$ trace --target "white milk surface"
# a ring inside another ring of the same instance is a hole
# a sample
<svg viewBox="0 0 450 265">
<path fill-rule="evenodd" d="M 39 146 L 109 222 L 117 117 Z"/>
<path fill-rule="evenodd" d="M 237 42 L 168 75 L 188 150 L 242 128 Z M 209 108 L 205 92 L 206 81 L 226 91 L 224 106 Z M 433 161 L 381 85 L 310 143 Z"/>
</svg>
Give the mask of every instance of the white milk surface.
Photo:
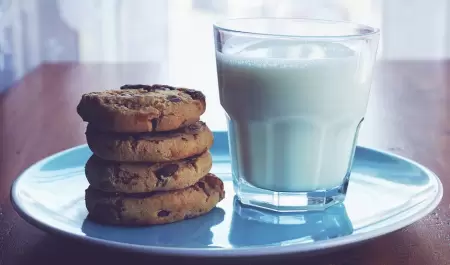
<svg viewBox="0 0 450 265">
<path fill-rule="evenodd" d="M 239 45 L 230 45 L 221 52 L 217 52 L 217 61 L 220 97 L 221 103 L 229 116 L 230 146 L 233 163 L 233 172 L 256 187 L 277 191 L 309 191 L 332 188 L 341 184 L 349 168 L 358 125 L 364 116 L 369 94 L 369 82 L 364 79 L 355 51 L 344 45 L 332 43 L 323 44 L 308 44 L 296 42 L 277 42 L 259 41 L 251 44 Z"/>
</svg>

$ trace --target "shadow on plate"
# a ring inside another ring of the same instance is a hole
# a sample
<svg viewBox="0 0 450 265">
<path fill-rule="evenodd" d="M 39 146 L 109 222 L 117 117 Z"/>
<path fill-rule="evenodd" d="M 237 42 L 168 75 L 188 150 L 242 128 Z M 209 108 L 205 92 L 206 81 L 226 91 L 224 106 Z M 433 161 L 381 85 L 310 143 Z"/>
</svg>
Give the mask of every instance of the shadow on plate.
<svg viewBox="0 0 450 265">
<path fill-rule="evenodd" d="M 94 238 L 139 245 L 164 246 L 171 246 L 193 248 L 200 247 L 204 247 L 212 244 L 213 235 L 211 231 L 212 227 L 222 222 L 225 214 L 224 210 L 220 208 L 214 208 L 212 211 L 205 215 L 199 217 L 170 224 L 144 227 L 129 227 L 101 225 L 91 221 L 89 219 L 85 219 L 81 228 L 83 233 L 87 236 Z"/>
<path fill-rule="evenodd" d="M 338 204 L 330 207 L 324 211 L 295 213 L 279 213 L 243 206 L 235 196 L 234 201 L 234 210 L 229 238 L 230 244 L 237 247 L 243 246 L 266 245 L 274 245 L 283 246 L 293 244 L 306 243 L 313 242 L 350 235 L 353 231 L 353 227 L 347 215 L 344 204 Z"/>
</svg>

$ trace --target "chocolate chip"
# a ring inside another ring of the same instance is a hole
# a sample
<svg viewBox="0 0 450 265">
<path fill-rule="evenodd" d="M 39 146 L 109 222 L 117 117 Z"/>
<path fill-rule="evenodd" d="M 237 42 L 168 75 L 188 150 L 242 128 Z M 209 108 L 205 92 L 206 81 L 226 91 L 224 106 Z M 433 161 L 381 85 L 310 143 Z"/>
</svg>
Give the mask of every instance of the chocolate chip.
<svg viewBox="0 0 450 265">
<path fill-rule="evenodd" d="M 205 99 L 205 95 L 201 92 L 196 90 L 183 88 L 179 88 L 180 91 L 182 91 L 187 94 L 194 100 L 203 100 Z"/>
<path fill-rule="evenodd" d="M 176 88 L 166 85 L 162 85 L 156 84 L 151 86 L 149 85 L 138 84 L 132 85 L 127 84 L 120 87 L 121 90 L 126 89 L 143 89 L 149 92 L 153 92 L 157 90 L 175 90 Z"/>
<path fill-rule="evenodd" d="M 171 212 L 169 211 L 164 210 L 160 210 L 157 214 L 158 217 L 165 217 L 169 216 Z"/>
<path fill-rule="evenodd" d="M 205 187 L 205 186 L 204 182 L 198 182 L 198 186 L 202 189 L 206 188 Z"/>
<path fill-rule="evenodd" d="M 179 168 L 179 165 L 177 164 L 168 164 L 159 169 L 155 171 L 155 174 L 158 179 L 162 180 L 165 178 L 169 177 L 175 173 Z"/>
<path fill-rule="evenodd" d="M 124 85 L 120 87 L 121 90 L 128 89 L 143 89 L 148 91 L 153 88 L 151 87 L 153 86 L 148 85 L 138 84 L 132 85 L 126 84 L 128 85 Z"/>
<path fill-rule="evenodd" d="M 200 130 L 202 126 L 203 125 L 199 123 L 196 123 L 189 125 L 187 128 L 190 133 L 195 134 L 193 133 L 198 133 Z"/>
<path fill-rule="evenodd" d="M 155 130 L 158 124 L 158 119 L 157 118 L 153 118 L 152 120 L 151 118 L 152 130 Z"/>
<path fill-rule="evenodd" d="M 168 180 L 170 179 L 167 178 L 158 178 L 158 180 L 156 184 L 156 187 L 164 187 L 168 184 Z"/>
<path fill-rule="evenodd" d="M 178 97 L 174 95 L 171 95 L 167 96 L 167 99 L 171 102 L 178 103 L 176 102 L 181 102 L 182 100 Z"/>
<path fill-rule="evenodd" d="M 133 150 L 137 150 L 137 147 L 139 143 L 138 141 L 131 141 L 130 143 L 131 147 Z"/>
<path fill-rule="evenodd" d="M 174 90 L 177 88 L 170 86 L 166 85 L 162 85 L 156 84 L 152 86 L 152 89 L 155 90 Z"/>
<path fill-rule="evenodd" d="M 188 141 L 188 139 L 184 137 L 180 138 L 184 141 Z"/>
<path fill-rule="evenodd" d="M 210 195 L 205 186 L 205 183 L 200 181 L 200 182 L 197 183 L 198 186 L 202 189 L 205 194 L 209 197 Z"/>
</svg>

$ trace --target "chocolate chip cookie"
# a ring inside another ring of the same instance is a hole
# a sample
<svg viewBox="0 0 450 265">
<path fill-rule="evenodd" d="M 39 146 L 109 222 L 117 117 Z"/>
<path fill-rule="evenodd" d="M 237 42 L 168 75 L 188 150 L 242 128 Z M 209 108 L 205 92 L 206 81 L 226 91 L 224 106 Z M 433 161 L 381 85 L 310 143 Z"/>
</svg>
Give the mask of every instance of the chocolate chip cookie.
<svg viewBox="0 0 450 265">
<path fill-rule="evenodd" d="M 191 89 L 173 87 L 165 85 L 124 85 L 118 90 L 112 90 L 88 93 L 83 95 L 77 107 L 77 111 L 83 120 L 91 124 L 101 131 L 126 132 L 170 131 L 197 122 L 200 116 L 204 113 L 206 106 L 204 93 Z"/>
<path fill-rule="evenodd" d="M 212 164 L 212 158 L 210 153 L 207 151 L 201 154 L 177 161 L 162 163 L 129 163 L 109 161 L 104 160 L 94 155 L 87 162 L 85 168 L 85 174 L 89 183 L 93 188 L 104 191 L 109 192 L 136 193 L 173 190 L 185 188 L 194 184 L 211 170 Z"/>
<path fill-rule="evenodd" d="M 105 160 L 127 162 L 167 162 L 186 158 L 203 153 L 213 145 L 213 134 L 204 122 L 198 121 L 198 122 L 174 131 L 166 132 L 136 133 L 115 133 L 98 131 L 88 124 L 86 135 L 88 145 L 94 154 Z"/>
<path fill-rule="evenodd" d="M 133 194 L 115 193 L 111 193 L 100 191 L 90 187 L 86 191 L 85 203 L 89 213 L 88 218 L 103 224 L 126 225 L 147 225 L 171 223 L 182 220 L 196 217 L 205 214 L 211 210 L 224 198 L 225 194 L 223 183 L 219 178 L 212 174 L 208 174 L 195 184 L 184 189 L 165 192 L 160 192 Z"/>
</svg>

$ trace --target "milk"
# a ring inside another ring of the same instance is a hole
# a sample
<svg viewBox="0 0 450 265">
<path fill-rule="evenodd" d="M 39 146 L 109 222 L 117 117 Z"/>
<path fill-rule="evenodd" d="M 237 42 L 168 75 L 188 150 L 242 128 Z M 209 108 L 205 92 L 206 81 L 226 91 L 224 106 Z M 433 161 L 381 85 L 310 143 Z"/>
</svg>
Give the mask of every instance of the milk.
<svg viewBox="0 0 450 265">
<path fill-rule="evenodd" d="M 245 181 L 259 188 L 276 191 L 300 192 L 305 191 L 327 190 L 341 185 L 350 168 L 358 129 L 364 116 L 369 94 L 371 72 L 364 66 L 354 50 L 350 47 L 335 43 L 303 43 L 299 41 L 259 41 L 251 43 L 233 43 L 229 45 L 216 53 L 220 96 L 221 103 L 227 114 L 233 173 L 240 181 Z"/>
</svg>

